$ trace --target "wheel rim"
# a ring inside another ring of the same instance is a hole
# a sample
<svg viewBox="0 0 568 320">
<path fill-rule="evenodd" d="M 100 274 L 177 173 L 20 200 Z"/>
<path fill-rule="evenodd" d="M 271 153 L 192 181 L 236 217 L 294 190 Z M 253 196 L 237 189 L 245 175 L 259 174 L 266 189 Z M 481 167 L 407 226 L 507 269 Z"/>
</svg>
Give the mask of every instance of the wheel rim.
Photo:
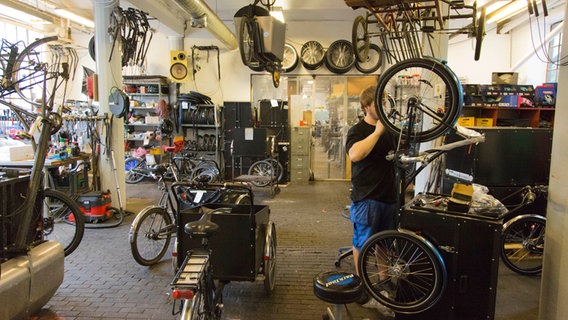
<svg viewBox="0 0 568 320">
<path fill-rule="evenodd" d="M 130 158 L 125 161 L 125 179 L 127 183 L 138 183 L 144 179 L 144 172 L 147 172 L 147 164 L 145 160 L 134 158 Z"/>
<path fill-rule="evenodd" d="M 84 218 L 77 204 L 70 198 L 65 199 L 66 195 L 59 195 L 59 192 L 54 190 L 46 190 L 43 196 L 43 220 L 45 226 L 44 231 L 44 236 L 46 240 L 54 240 L 60 243 L 64 249 L 65 257 L 75 250 L 81 241 L 84 231 Z"/>
<path fill-rule="evenodd" d="M 481 13 L 479 18 L 477 22 L 475 40 L 476 38 L 475 49 L 474 60 L 477 61 L 479 60 L 481 51 L 482 43 L 483 39 L 485 35 L 486 12 L 486 8 L 484 6 L 481 10 Z"/>
<path fill-rule="evenodd" d="M 354 49 L 354 53 L 356 58 L 358 62 L 364 62 L 367 60 L 370 47 L 370 41 L 367 32 L 367 23 L 364 16 L 357 16 L 354 21 L 353 25 L 352 34 L 352 44 Z"/>
<path fill-rule="evenodd" d="M 432 140 L 442 135 L 454 125 L 461 111 L 463 98 L 459 81 L 453 72 L 439 61 L 432 59 L 410 59 L 396 64 L 387 70 L 381 77 L 375 93 L 375 98 L 378 117 L 389 131 L 395 134 L 408 135 L 412 138 L 416 138 L 420 142 Z M 384 103 L 393 98 L 394 104 Z M 409 129 L 409 123 L 414 123 L 413 127 Z"/>
<path fill-rule="evenodd" d="M 260 161 L 255 163 L 250 167 L 249 171 L 249 175 L 265 177 L 272 177 L 273 175 L 273 167 L 271 163 L 267 161 Z M 258 187 L 262 187 L 266 186 L 270 184 L 270 181 L 266 182 L 262 181 L 252 181 L 252 184 Z M 273 177 L 276 177 L 275 173 Z"/>
<path fill-rule="evenodd" d="M 359 259 L 359 273 L 369 293 L 380 302 L 396 311 L 408 313 L 415 313 L 425 311 L 434 305 L 442 295 L 445 288 L 447 275 L 443 261 L 435 249 L 426 240 L 413 234 L 396 231 L 388 231 L 377 234 L 368 240 L 362 249 Z M 381 275 L 378 268 L 379 264 L 382 271 L 383 279 L 379 279 Z"/>
<path fill-rule="evenodd" d="M 358 70 L 363 73 L 371 73 L 377 71 L 381 67 L 382 63 L 382 54 L 379 46 L 375 44 L 371 44 L 368 52 L 367 57 L 364 61 L 361 62 L 358 60 L 355 61 L 355 65 Z"/>
<path fill-rule="evenodd" d="M 526 218 L 515 221 L 505 228 L 503 234 L 501 254 L 504 262 L 510 269 L 518 273 L 528 275 L 541 273 L 542 267 L 542 262 L 544 249 L 545 229 L 545 222 L 538 219 L 530 218 Z"/>
<path fill-rule="evenodd" d="M 146 216 L 138 222 L 136 229 L 136 234 L 134 235 L 133 248 L 137 262 L 143 265 L 152 265 L 159 261 L 166 251 L 171 239 L 171 233 L 164 229 L 170 224 L 170 223 L 168 214 L 161 211 L 153 211 L 146 214 Z"/>
<path fill-rule="evenodd" d="M 323 47 L 319 42 L 315 41 L 307 41 L 302 47 L 300 57 L 301 61 L 305 68 L 310 70 L 314 70 L 320 67 L 324 60 L 325 56 L 325 51 Z"/>
<path fill-rule="evenodd" d="M 265 288 L 268 294 L 270 294 L 274 291 L 275 285 L 275 276 L 277 263 L 276 244 L 276 232 L 274 224 L 269 223 L 270 233 L 268 237 L 269 253 L 267 258 L 265 261 Z"/>
<path fill-rule="evenodd" d="M 349 41 L 345 40 L 337 40 L 331 44 L 329 48 L 326 53 L 325 60 L 327 66 L 330 71 L 341 74 L 346 72 L 351 69 L 355 62 L 355 58 L 353 49 L 353 45 Z"/>
<path fill-rule="evenodd" d="M 284 50 L 282 64 L 282 72 L 286 73 L 294 70 L 298 64 L 299 60 L 297 52 L 295 48 L 290 44 L 286 43 L 284 47 Z"/>
<path fill-rule="evenodd" d="M 243 16 L 241 21 L 240 30 L 240 45 L 239 47 L 243 64 L 247 66 L 250 66 L 252 59 L 253 61 L 255 43 L 253 33 L 252 23 L 255 21 L 251 21 L 247 16 Z"/>
</svg>

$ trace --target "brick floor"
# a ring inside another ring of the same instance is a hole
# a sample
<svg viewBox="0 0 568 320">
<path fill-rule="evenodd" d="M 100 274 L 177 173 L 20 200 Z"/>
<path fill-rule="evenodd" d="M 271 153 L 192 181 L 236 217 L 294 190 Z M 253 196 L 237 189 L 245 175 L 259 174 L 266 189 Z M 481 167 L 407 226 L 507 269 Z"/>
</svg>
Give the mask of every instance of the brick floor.
<svg viewBox="0 0 568 320">
<path fill-rule="evenodd" d="M 320 319 L 328 304 L 317 299 L 313 294 L 312 279 L 319 272 L 334 269 L 334 261 L 337 248 L 350 243 L 351 229 L 350 223 L 340 215 L 348 201 L 349 182 L 317 182 L 306 185 L 291 184 L 282 188 L 280 193 L 273 198 L 268 197 L 268 189 L 259 189 L 256 193 L 256 203 L 269 206 L 271 211 L 271 220 L 275 222 L 277 230 L 278 255 L 276 282 L 276 290 L 272 296 L 266 297 L 262 281 L 248 282 L 231 282 L 225 287 L 223 319 L 232 320 L 262 319 L 287 320 Z M 108 229 L 88 229 L 78 249 L 65 260 L 65 279 L 55 295 L 39 314 L 39 319 L 173 319 L 169 284 L 173 276 L 171 259 L 167 256 L 155 266 L 145 267 L 138 265 L 132 257 L 128 241 L 128 233 L 133 216 L 128 216 L 120 227 Z M 501 265 L 496 319 L 536 319 L 540 278 L 518 276 Z M 155 203 L 159 193 L 153 183 L 145 182 L 138 185 L 128 185 L 126 191 L 128 196 L 127 209 L 137 212 L 146 205 Z M 364 309 L 354 303 L 348 306 L 353 319 L 387 319 L 375 310 Z M 346 259 L 341 268 L 352 271 L 352 263 Z"/>
</svg>

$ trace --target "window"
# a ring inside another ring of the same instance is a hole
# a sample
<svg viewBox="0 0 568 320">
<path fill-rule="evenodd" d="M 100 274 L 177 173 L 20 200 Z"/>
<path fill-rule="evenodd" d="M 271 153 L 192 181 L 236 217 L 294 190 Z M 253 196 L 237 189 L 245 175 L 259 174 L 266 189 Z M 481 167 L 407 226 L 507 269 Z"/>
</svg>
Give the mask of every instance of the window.
<svg viewBox="0 0 568 320">
<path fill-rule="evenodd" d="M 549 59 L 547 64 L 546 77 L 546 82 L 558 82 L 558 73 L 560 60 L 562 40 L 562 32 L 558 32 L 557 34 L 553 36 L 549 42 L 549 50 L 548 55 Z M 557 22 L 551 26 L 551 30 L 555 29 L 561 22 Z"/>
</svg>

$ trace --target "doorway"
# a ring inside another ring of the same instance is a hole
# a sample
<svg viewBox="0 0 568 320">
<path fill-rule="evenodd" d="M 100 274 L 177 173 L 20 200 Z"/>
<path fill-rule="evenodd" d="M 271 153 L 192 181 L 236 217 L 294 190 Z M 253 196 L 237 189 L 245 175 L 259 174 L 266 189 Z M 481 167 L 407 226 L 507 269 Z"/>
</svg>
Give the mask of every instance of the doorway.
<svg viewBox="0 0 568 320">
<path fill-rule="evenodd" d="M 310 126 L 312 139 L 310 157 L 310 167 L 314 180 L 350 180 L 350 162 L 346 156 L 345 143 L 348 130 L 363 117 L 359 102 L 359 93 L 368 86 L 376 84 L 377 76 L 317 75 L 286 75 L 282 77 L 279 88 L 273 88 L 270 75 L 255 75 L 251 78 L 252 90 L 252 105 L 255 106 L 257 101 L 265 99 L 282 99 L 287 102 L 289 119 L 288 123 L 291 127 L 302 126 Z"/>
</svg>

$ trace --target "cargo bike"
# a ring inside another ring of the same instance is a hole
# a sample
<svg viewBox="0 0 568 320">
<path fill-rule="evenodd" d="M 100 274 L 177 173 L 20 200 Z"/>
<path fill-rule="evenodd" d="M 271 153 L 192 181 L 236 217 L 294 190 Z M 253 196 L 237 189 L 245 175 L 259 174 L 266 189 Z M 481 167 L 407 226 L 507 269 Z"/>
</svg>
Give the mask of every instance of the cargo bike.
<svg viewBox="0 0 568 320">
<path fill-rule="evenodd" d="M 177 272 L 171 284 L 173 298 L 182 302 L 177 308 L 174 301 L 173 313 L 181 312 L 181 319 L 221 319 L 223 287 L 230 281 L 248 281 L 263 280 L 267 295 L 271 295 L 275 287 L 276 255 L 276 226 L 270 219 L 270 210 L 268 206 L 254 204 L 252 191 L 249 187 L 238 185 L 224 185 L 220 187 L 237 194 L 246 194 L 251 202 L 246 204 L 222 203 L 208 203 L 195 206 L 193 202 L 184 201 L 188 190 L 174 185 L 173 188 L 178 204 L 177 242 L 174 255 L 177 259 Z M 192 196 L 209 197 L 219 191 L 220 185 L 208 185 L 195 190 L 190 190 Z"/>
</svg>

